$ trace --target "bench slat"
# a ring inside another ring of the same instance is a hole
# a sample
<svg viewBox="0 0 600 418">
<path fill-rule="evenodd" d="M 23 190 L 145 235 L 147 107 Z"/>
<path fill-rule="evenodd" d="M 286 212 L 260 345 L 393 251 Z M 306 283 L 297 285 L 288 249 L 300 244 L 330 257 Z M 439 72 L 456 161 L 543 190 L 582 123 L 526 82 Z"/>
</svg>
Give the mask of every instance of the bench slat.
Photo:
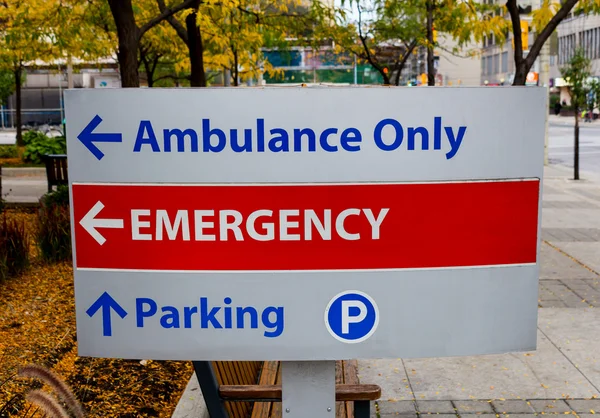
<svg viewBox="0 0 600 418">
<path fill-rule="evenodd" d="M 344 374 L 344 382 L 347 384 L 359 384 L 358 375 L 358 365 L 357 360 L 348 360 L 343 362 Z M 355 408 L 354 402 L 346 402 L 345 406 L 347 417 L 353 418 L 355 415 Z"/>
<path fill-rule="evenodd" d="M 281 400 L 281 394 L 278 401 L 272 403 L 272 408 L 270 417 L 273 418 L 282 418 L 282 416 L 283 406 Z M 276 385 L 281 388 L 282 382 L 282 375 L 281 364 L 280 362 L 279 366 L 276 379 Z"/>
<path fill-rule="evenodd" d="M 281 401 L 282 393 L 281 384 L 275 385 L 222 385 L 219 389 L 219 393 L 222 398 L 226 400 L 250 400 L 272 401 L 276 402 Z M 377 400 L 381 395 L 381 390 L 378 385 L 368 384 L 336 384 L 336 401 Z"/>
<path fill-rule="evenodd" d="M 277 376 L 280 362 L 276 361 L 265 361 L 263 366 L 258 384 L 262 386 L 263 385 L 272 385 L 276 383 Z M 272 406 L 272 402 L 256 402 L 252 411 L 251 418 L 269 418 Z"/>
<path fill-rule="evenodd" d="M 335 384 L 344 384 L 344 370 L 343 361 L 336 361 L 335 374 Z M 346 418 L 347 416 L 345 404 L 346 403 L 337 401 L 335 407 L 335 418 Z"/>
</svg>

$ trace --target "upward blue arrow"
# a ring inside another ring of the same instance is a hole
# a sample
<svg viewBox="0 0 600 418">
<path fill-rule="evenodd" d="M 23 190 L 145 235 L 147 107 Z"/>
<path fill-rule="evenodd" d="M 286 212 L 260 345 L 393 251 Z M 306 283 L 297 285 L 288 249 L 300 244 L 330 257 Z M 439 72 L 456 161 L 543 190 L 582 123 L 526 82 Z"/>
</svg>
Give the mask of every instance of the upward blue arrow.
<svg viewBox="0 0 600 418">
<path fill-rule="evenodd" d="M 104 153 L 94 144 L 97 142 L 110 142 L 117 143 L 122 142 L 122 135 L 119 133 L 94 133 L 95 128 L 102 122 L 102 118 L 98 115 L 96 115 L 77 137 L 86 148 L 100 161 L 104 156 Z"/>
<path fill-rule="evenodd" d="M 93 317 L 98 310 L 102 309 L 103 333 L 104 336 L 112 336 L 111 319 L 111 308 L 123 319 L 128 313 L 105 291 L 91 306 L 86 312 L 89 317 Z"/>
</svg>

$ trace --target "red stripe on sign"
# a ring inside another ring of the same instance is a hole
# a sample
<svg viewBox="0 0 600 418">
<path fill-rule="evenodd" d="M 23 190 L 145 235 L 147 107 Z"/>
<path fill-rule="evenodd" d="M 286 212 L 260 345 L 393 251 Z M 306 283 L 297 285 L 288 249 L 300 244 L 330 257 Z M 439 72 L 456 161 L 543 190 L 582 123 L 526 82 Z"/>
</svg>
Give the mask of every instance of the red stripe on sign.
<svg viewBox="0 0 600 418">
<path fill-rule="evenodd" d="M 536 263 L 538 217 L 539 180 L 452 183 L 388 184 L 207 186 L 203 185 L 74 185 L 73 190 L 77 267 L 152 270 L 202 270 L 206 271 L 243 270 L 306 270 L 426 268 Z"/>
</svg>

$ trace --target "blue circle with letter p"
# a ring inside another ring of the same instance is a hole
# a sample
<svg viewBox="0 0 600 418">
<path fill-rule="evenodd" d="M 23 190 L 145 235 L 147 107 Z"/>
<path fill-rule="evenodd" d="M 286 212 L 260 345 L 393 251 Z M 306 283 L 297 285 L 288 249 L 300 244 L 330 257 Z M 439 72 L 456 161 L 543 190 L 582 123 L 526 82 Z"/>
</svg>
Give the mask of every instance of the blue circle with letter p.
<svg viewBox="0 0 600 418">
<path fill-rule="evenodd" d="M 364 293 L 356 290 L 350 290 L 340 293 L 332 298 L 325 311 L 325 324 L 330 334 L 339 341 L 346 343 L 359 343 L 369 338 L 375 331 L 378 325 L 379 319 L 379 313 L 377 305 L 371 297 Z"/>
</svg>

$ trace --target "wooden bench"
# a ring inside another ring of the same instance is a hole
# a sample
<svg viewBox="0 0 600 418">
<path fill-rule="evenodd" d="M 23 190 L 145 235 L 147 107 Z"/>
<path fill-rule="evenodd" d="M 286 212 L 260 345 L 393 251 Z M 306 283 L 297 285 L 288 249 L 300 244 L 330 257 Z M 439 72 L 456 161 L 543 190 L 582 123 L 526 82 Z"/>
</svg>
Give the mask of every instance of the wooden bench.
<svg viewBox="0 0 600 418">
<path fill-rule="evenodd" d="M 211 418 L 282 418 L 282 410 L 281 363 L 276 361 L 257 362 L 227 361 L 215 362 L 194 362 L 194 366 L 204 397 Z M 356 360 L 336 361 L 336 411 L 335 418 L 370 418 L 370 402 L 379 399 L 382 391 L 378 385 L 366 384 L 358 384 L 358 370 Z"/>
<path fill-rule="evenodd" d="M 64 185 L 68 185 L 67 159 L 67 155 L 61 154 L 47 154 L 49 155 L 44 155 L 43 160 L 45 164 L 48 186 L 48 191 L 49 193 L 53 191 L 53 186 Z"/>
</svg>

